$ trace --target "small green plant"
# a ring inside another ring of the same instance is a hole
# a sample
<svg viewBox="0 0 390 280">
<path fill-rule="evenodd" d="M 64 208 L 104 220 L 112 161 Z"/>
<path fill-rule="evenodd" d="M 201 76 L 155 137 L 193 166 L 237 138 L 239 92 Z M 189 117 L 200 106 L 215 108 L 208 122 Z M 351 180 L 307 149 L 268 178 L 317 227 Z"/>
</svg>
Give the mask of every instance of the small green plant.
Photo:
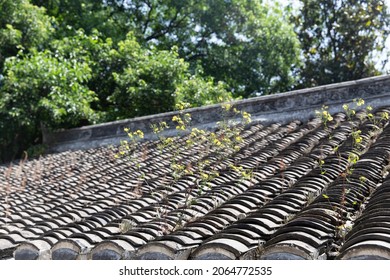
<svg viewBox="0 0 390 280">
<path fill-rule="evenodd" d="M 333 117 L 328 110 L 328 106 L 324 105 L 323 105 L 321 109 L 321 110 L 315 112 L 317 117 L 321 120 L 325 130 L 327 132 L 329 140 L 330 139 L 332 139 L 332 134 L 330 133 L 331 131 L 328 126 L 328 123 L 334 120 Z"/>
<path fill-rule="evenodd" d="M 122 140 L 119 148 L 119 152 L 115 155 L 115 158 L 119 158 L 126 155 L 133 155 L 136 149 L 137 144 L 140 140 L 144 138 L 144 133 L 140 130 L 133 132 L 128 128 L 124 128 L 124 131 L 127 135 L 130 140 L 131 141 L 126 140 Z"/>
<path fill-rule="evenodd" d="M 225 103 L 221 106 L 223 119 L 217 123 L 217 129 L 211 132 L 195 127 L 191 127 L 192 118 L 190 113 L 186 110 L 190 104 L 183 103 L 177 104 L 178 114 L 173 116 L 171 120 L 178 136 L 165 136 L 165 130 L 169 129 L 170 125 L 166 122 L 161 122 L 151 125 L 151 129 L 158 139 L 157 147 L 161 156 L 169 155 L 169 163 L 170 173 L 172 177 L 170 184 L 165 187 L 168 194 L 173 185 L 177 183 L 183 176 L 189 175 L 196 176 L 196 185 L 185 191 L 186 194 L 184 203 L 182 207 L 191 207 L 196 201 L 196 197 L 203 195 L 205 191 L 210 191 L 212 187 L 212 181 L 220 175 L 219 169 L 217 167 L 221 162 L 240 149 L 240 145 L 245 141 L 241 136 L 242 131 L 251 121 L 251 115 L 244 111 L 240 111 L 233 107 L 231 103 Z M 139 148 L 142 147 L 137 143 L 144 138 L 144 133 L 139 130 L 133 132 L 126 128 L 125 131 L 127 133 L 129 140 L 123 140 L 115 157 L 120 158 L 124 156 L 130 157 L 130 163 L 135 167 L 139 174 L 138 179 L 140 184 L 145 180 L 141 165 Z M 238 173 L 238 177 L 244 180 L 251 180 L 253 176 L 252 170 L 231 164 L 226 166 Z M 178 229 L 182 227 L 184 222 L 184 216 L 181 214 L 174 229 Z M 156 216 L 161 216 L 162 212 L 156 210 Z M 196 196 L 194 194 L 193 187 L 197 188 Z M 180 137 L 184 137 L 184 145 Z M 127 222 L 121 227 L 127 227 Z M 215 205 L 219 205 L 218 200 Z"/>
<path fill-rule="evenodd" d="M 317 114 L 315 115 L 321 119 L 324 126 L 327 131 L 328 129 L 328 125 L 327 127 L 328 122 L 332 121 L 333 119 L 332 115 L 329 113 L 328 109 L 329 107 L 325 105 L 324 104 L 319 112 L 318 109 L 315 113 Z"/>
<path fill-rule="evenodd" d="M 362 152 L 367 148 L 362 135 L 362 131 L 354 127 L 351 132 L 352 144 L 351 150 L 348 153 L 347 163 L 348 162 L 346 170 L 342 173 L 340 175 L 345 183 L 342 187 L 340 201 L 341 208 L 334 208 L 338 213 L 340 217 L 340 224 L 336 229 L 336 233 L 342 242 L 344 242 L 345 236 L 351 229 L 350 217 L 344 213 L 342 213 L 342 207 L 346 205 L 347 201 L 347 196 L 350 191 L 346 183 L 350 181 L 354 173 L 354 167 L 359 160 Z M 372 137 L 378 134 L 378 132 L 383 124 L 383 121 L 387 121 L 389 118 L 389 114 L 385 112 L 374 114 L 372 106 L 368 105 L 365 109 L 367 114 L 359 113 L 359 119 L 363 122 L 365 117 L 374 124 L 374 125 L 368 133 Z M 353 118 L 356 117 L 358 110 L 363 109 L 365 102 L 361 97 L 357 99 L 354 99 L 352 104 L 344 104 L 342 107 L 349 121 L 353 121 Z M 327 130 L 327 124 L 332 119 L 327 110 L 328 106 L 323 106 L 321 111 L 317 111 L 317 116 L 320 116 L 324 126 Z M 357 209 L 357 216 L 362 210 L 362 204 L 356 200 L 351 202 L 351 203 L 355 210 Z M 362 188 L 366 186 L 367 177 L 363 176 L 359 176 L 359 181 Z M 326 193 L 322 193 L 322 197 L 331 203 L 331 198 Z M 321 174 L 327 170 L 323 170 L 323 160 L 319 160 L 319 166 L 321 170 Z M 337 145 L 333 150 L 341 159 L 342 155 L 338 153 L 339 148 Z"/>
<path fill-rule="evenodd" d="M 131 220 L 125 219 L 123 219 L 119 225 L 119 229 L 120 233 L 124 234 L 128 232 L 133 229 L 136 225 L 136 223 Z"/>
<path fill-rule="evenodd" d="M 167 129 L 169 129 L 169 125 L 164 121 L 163 121 L 156 124 L 151 124 L 151 126 L 153 133 L 157 135 L 160 140 L 160 138 L 162 133 Z"/>
<path fill-rule="evenodd" d="M 174 116 L 173 115 L 172 122 L 176 123 L 176 130 L 179 131 L 186 131 L 187 129 L 190 125 L 192 119 L 190 113 L 186 113 L 185 110 L 191 107 L 189 103 L 181 102 L 177 104 L 176 103 L 176 107 L 179 111 L 179 114 Z"/>
<path fill-rule="evenodd" d="M 323 175 L 327 172 L 326 171 L 323 167 L 323 166 L 325 162 L 322 158 L 318 160 L 319 167 L 321 171 L 321 175 Z"/>
<path fill-rule="evenodd" d="M 385 121 L 389 120 L 389 114 L 386 112 L 382 112 L 379 114 L 379 118 L 375 118 L 372 114 L 369 114 L 373 123 L 376 125 L 377 125 L 383 121 Z"/>
<path fill-rule="evenodd" d="M 352 100 L 353 102 L 351 105 L 347 104 L 345 104 L 342 106 L 346 115 L 348 120 L 351 120 L 356 114 L 356 110 L 357 110 L 362 107 L 365 103 L 365 101 L 361 98 L 357 98 Z"/>
<path fill-rule="evenodd" d="M 119 150 L 114 156 L 115 160 L 124 157 L 128 157 L 130 163 L 130 167 L 135 167 L 137 174 L 137 185 L 135 186 L 134 193 L 138 196 L 142 196 L 142 191 L 141 186 L 145 179 L 145 174 L 142 170 L 141 165 L 142 160 L 144 160 L 145 156 L 145 150 L 141 150 L 141 156 L 139 153 L 138 145 L 139 141 L 144 138 L 144 133 L 140 130 L 132 131 L 128 128 L 124 128 L 124 131 L 127 135 L 129 140 L 123 140 L 120 142 L 121 144 L 118 149 Z"/>
<path fill-rule="evenodd" d="M 231 166 L 230 164 L 230 168 L 239 174 L 239 178 L 241 179 L 250 180 L 253 178 L 253 170 L 251 169 L 245 169 L 241 166 L 236 166 L 232 164 Z"/>
</svg>

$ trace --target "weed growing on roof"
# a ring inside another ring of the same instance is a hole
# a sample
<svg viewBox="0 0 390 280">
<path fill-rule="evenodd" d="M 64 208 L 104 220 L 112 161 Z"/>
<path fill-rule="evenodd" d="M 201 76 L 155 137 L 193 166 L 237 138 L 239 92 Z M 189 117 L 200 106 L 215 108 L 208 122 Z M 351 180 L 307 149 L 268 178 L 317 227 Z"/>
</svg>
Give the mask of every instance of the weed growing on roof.
<svg viewBox="0 0 390 280">
<path fill-rule="evenodd" d="M 232 164 L 231 166 L 230 164 L 230 168 L 235 171 L 239 174 L 241 175 L 238 177 L 242 180 L 251 180 L 253 177 L 253 170 L 251 169 L 245 169 L 241 166 L 236 166 Z"/>
<path fill-rule="evenodd" d="M 359 160 L 359 155 L 364 148 L 362 145 L 362 141 L 363 139 L 361 135 L 361 130 L 360 130 L 354 128 L 351 133 L 352 139 L 352 149 L 348 157 L 348 167 L 352 169 L 354 164 Z M 346 115 L 348 120 L 351 121 L 354 116 L 356 115 L 356 111 L 362 107 L 366 102 L 361 98 L 353 99 L 353 104 L 346 104 L 342 105 L 343 110 Z M 321 111 L 316 111 L 317 117 L 321 118 L 323 124 L 326 130 L 328 130 L 328 122 L 334 120 L 328 110 L 328 106 L 323 105 Z M 319 160 L 319 166 L 322 171 L 322 166 L 325 162 L 323 160 Z M 366 116 L 370 119 L 375 119 L 371 112 Z M 372 109 L 372 107 L 368 105 L 366 110 L 370 112 Z M 337 145 L 333 150 L 337 153 L 339 148 Z M 348 175 L 352 173 L 350 169 L 348 169 L 347 171 Z M 340 153 L 338 157 L 341 157 Z M 323 171 L 326 172 L 326 170 Z"/>
<path fill-rule="evenodd" d="M 185 199 L 181 207 L 183 211 L 178 217 L 175 229 L 181 228 L 184 222 L 184 210 L 192 205 L 196 203 L 196 197 L 202 195 L 206 192 L 212 190 L 212 181 L 220 176 L 219 169 L 228 167 L 238 173 L 240 178 L 248 180 L 252 178 L 252 171 L 230 164 L 221 167 L 221 163 L 231 155 L 239 150 L 241 145 L 244 141 L 241 135 L 242 130 L 251 122 L 251 115 L 244 111 L 240 111 L 233 107 L 230 102 L 226 102 L 221 106 L 223 119 L 217 123 L 217 129 L 214 131 L 209 131 L 194 127 L 191 128 L 192 115 L 186 110 L 190 105 L 186 103 L 177 104 L 178 114 L 173 116 L 169 125 L 167 122 L 161 122 L 151 125 L 151 129 L 158 139 L 157 147 L 160 155 L 164 156 L 168 153 L 170 161 L 169 165 L 172 178 L 170 185 L 166 189 L 167 194 L 178 181 L 185 176 L 190 175 L 196 177 L 196 184 L 185 191 L 186 192 Z M 139 174 L 143 174 L 137 153 L 140 146 L 138 142 L 144 138 L 144 133 L 139 130 L 133 132 L 126 128 L 125 130 L 130 140 L 121 141 L 118 154 L 114 157 L 119 158 L 129 155 L 131 164 L 136 166 Z M 166 136 L 165 131 L 170 128 L 170 125 L 174 125 L 177 135 L 185 137 L 184 146 L 180 141 L 179 136 Z M 140 182 L 144 181 L 144 177 L 137 177 Z M 155 215 L 161 216 L 160 210 Z"/>
<path fill-rule="evenodd" d="M 370 106 L 368 106 L 367 109 L 370 113 L 367 115 L 370 120 L 371 120 L 373 124 L 377 126 L 384 121 L 385 121 L 389 120 L 389 116 L 388 112 L 382 112 L 379 114 L 379 118 L 374 116 L 371 112 L 372 111 L 372 107 Z"/>
<path fill-rule="evenodd" d="M 325 162 L 321 157 L 318 161 L 319 167 L 321 171 L 321 175 L 323 175 L 327 172 L 326 171 L 323 167 L 323 166 Z"/>
<path fill-rule="evenodd" d="M 123 219 L 119 225 L 119 229 L 120 233 L 124 234 L 132 230 L 136 225 L 136 223 L 134 221 L 126 219 Z"/>
<path fill-rule="evenodd" d="M 325 105 L 323 105 L 321 109 L 322 110 L 319 110 L 315 111 L 317 117 L 319 117 L 321 119 L 324 126 L 326 130 L 327 132 L 328 130 L 328 125 L 327 127 L 328 122 L 332 121 L 333 119 L 332 115 L 329 113 L 328 109 L 329 107 Z"/>
<path fill-rule="evenodd" d="M 343 208 L 338 208 L 334 206 L 335 211 L 337 211 L 341 220 L 339 225 L 336 229 L 336 234 L 341 242 L 344 242 L 345 236 L 352 227 L 350 214 L 345 215 L 342 210 L 347 204 L 347 196 L 350 190 L 345 183 L 349 182 L 354 174 L 354 167 L 359 160 L 360 156 L 367 147 L 363 143 L 362 131 L 356 128 L 353 128 L 351 133 L 352 143 L 352 147 L 348 154 L 346 171 L 339 175 L 343 178 L 344 183 L 342 187 L 340 201 L 340 205 Z M 372 112 L 372 107 L 368 104 L 365 109 L 366 114 L 359 114 L 359 120 L 364 121 L 365 116 L 373 125 L 368 134 L 371 138 L 375 136 L 381 131 L 384 121 L 389 121 L 389 116 L 387 112 L 381 112 L 374 115 Z M 354 102 L 350 104 L 344 104 L 342 107 L 347 118 L 351 122 L 356 115 L 358 110 L 364 110 L 363 106 L 366 102 L 361 98 L 352 100 Z M 327 122 L 332 119 L 332 118 L 328 112 L 326 106 L 322 106 L 323 110 L 315 113 L 320 117 L 325 128 L 327 127 Z M 362 204 L 356 200 L 351 202 L 351 206 L 355 209 L 358 209 L 356 215 L 362 212 Z M 364 176 L 359 176 L 358 180 L 362 188 L 367 186 L 367 178 Z M 328 200 L 329 203 L 332 207 L 331 199 L 327 193 L 323 192 L 322 197 Z M 333 151 L 339 156 L 340 160 L 342 156 L 339 152 L 338 146 L 336 146 Z M 323 161 L 319 161 L 319 166 L 323 171 Z M 370 187 L 370 193 L 372 190 Z"/>
<path fill-rule="evenodd" d="M 136 151 L 137 144 L 140 140 L 144 138 L 144 133 L 140 130 L 133 132 L 128 128 L 124 128 L 124 131 L 127 135 L 130 140 L 122 140 L 119 148 L 119 152 L 115 155 L 115 158 L 119 158 L 126 155 L 127 157 L 128 155 L 133 156 L 134 154 L 135 149 Z"/>
<path fill-rule="evenodd" d="M 132 131 L 128 128 L 124 128 L 124 131 L 127 135 L 129 140 L 123 140 L 120 142 L 119 151 L 114 156 L 115 160 L 125 156 L 129 158 L 130 164 L 133 169 L 134 167 L 137 174 L 137 182 L 135 192 L 138 195 L 142 195 L 141 186 L 145 178 L 145 174 L 142 170 L 141 163 L 144 157 L 142 153 L 145 151 L 139 151 L 138 146 L 139 141 L 144 138 L 144 133 L 140 130 Z"/>
</svg>

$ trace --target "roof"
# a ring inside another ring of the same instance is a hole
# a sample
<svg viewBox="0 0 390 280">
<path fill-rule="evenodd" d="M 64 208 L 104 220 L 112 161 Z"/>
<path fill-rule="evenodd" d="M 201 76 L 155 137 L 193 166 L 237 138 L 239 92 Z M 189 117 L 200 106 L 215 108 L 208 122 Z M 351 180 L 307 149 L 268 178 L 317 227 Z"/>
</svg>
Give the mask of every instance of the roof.
<svg viewBox="0 0 390 280">
<path fill-rule="evenodd" d="M 71 130 L 52 135 L 50 139 L 67 139 L 51 145 L 57 153 L 0 167 L 0 259 L 266 259 L 390 259 L 390 178 L 388 174 L 390 154 L 390 125 L 386 115 L 390 113 L 390 77 L 376 78 L 261 98 L 237 102 L 236 107 L 251 112 L 255 121 L 240 130 L 242 140 L 237 150 L 222 159 L 202 141 L 192 146 L 185 145 L 189 135 L 176 136 L 174 148 L 159 150 L 159 141 L 150 137 L 137 145 L 137 166 L 130 157 L 115 158 L 115 149 L 106 145 L 92 147 L 89 143 L 106 142 L 108 138 L 103 132 L 118 131 L 108 142 L 117 143 L 126 124 L 133 129 L 153 120 L 170 119 L 174 113 Z M 219 171 L 206 187 L 199 183 L 200 170 L 175 178 L 172 169 L 172 158 L 179 158 L 184 165 L 195 166 L 206 157 L 208 166 L 203 172 Z M 340 104 L 350 102 L 357 97 L 362 97 L 373 106 L 373 113 L 363 109 L 351 116 L 342 111 Z M 196 125 L 208 124 L 211 128 L 217 120 L 212 116 L 217 107 L 211 107 L 192 109 Z M 325 123 L 313 113 L 324 103 L 330 104 L 329 110 L 334 117 Z M 239 170 L 250 170 L 250 176 L 244 176 Z M 309 93 L 317 97 L 307 101 Z M 328 93 L 329 103 L 323 100 Z"/>
</svg>

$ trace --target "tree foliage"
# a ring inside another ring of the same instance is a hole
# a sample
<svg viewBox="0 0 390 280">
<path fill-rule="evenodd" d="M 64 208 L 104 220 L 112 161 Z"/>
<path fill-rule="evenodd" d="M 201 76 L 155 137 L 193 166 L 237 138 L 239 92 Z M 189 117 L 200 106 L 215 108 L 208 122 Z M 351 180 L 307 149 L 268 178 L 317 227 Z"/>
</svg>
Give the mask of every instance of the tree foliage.
<svg viewBox="0 0 390 280">
<path fill-rule="evenodd" d="M 8 160 L 20 155 L 30 145 L 40 143 L 42 128 L 51 129 L 65 128 L 174 110 L 176 102 L 185 102 L 197 106 L 214 103 L 224 100 L 285 91 L 295 88 L 303 76 L 301 85 L 307 86 L 359 78 L 377 73 L 371 59 L 372 51 L 384 47 L 379 39 L 388 35 L 388 19 L 385 6 L 380 0 L 336 0 L 316 1 L 302 0 L 303 6 L 298 15 L 289 23 L 290 13 L 283 11 L 271 1 L 249 0 L 49 0 L 0 0 L 0 160 Z M 302 69 L 302 56 L 305 61 Z"/>
<path fill-rule="evenodd" d="M 56 34 L 58 38 L 66 36 L 72 35 L 72 30 L 84 30 L 86 34 L 91 35 L 96 29 L 107 38 L 111 38 L 115 41 L 123 40 L 126 36 L 127 33 L 133 29 L 133 27 L 128 25 L 127 19 L 128 15 L 115 8 L 114 6 L 103 4 L 110 1 L 100 0 L 31 0 L 32 3 L 40 7 L 44 7 L 46 10 L 48 15 L 56 19 Z"/>
<path fill-rule="evenodd" d="M 189 0 L 185 1 L 169 0 L 115 0 L 102 2 L 86 0 L 78 1 L 74 0 L 58 1 L 54 0 L 46 1 L 37 0 L 33 2 L 45 6 L 51 15 L 55 16 L 63 28 L 71 26 L 77 29 L 82 28 L 88 35 L 95 27 L 106 36 L 110 36 L 116 42 L 124 39 L 123 35 L 131 31 L 135 36 L 140 44 L 145 47 L 154 46 L 161 50 L 169 50 L 177 45 L 180 57 L 190 63 L 190 70 L 194 73 L 200 64 L 206 76 L 212 76 L 216 82 L 224 82 L 235 95 L 246 97 L 254 93 L 267 94 L 290 89 L 296 82 L 298 77 L 291 74 L 300 66 L 299 49 L 299 43 L 293 31 L 293 27 L 283 17 L 282 11 L 276 7 L 270 7 L 257 0 Z"/>
<path fill-rule="evenodd" d="M 234 92 L 235 96 L 247 97 L 254 93 L 267 94 L 290 89 L 298 79 L 291 74 L 300 66 L 299 49 L 299 43 L 291 25 L 283 19 L 282 11 L 274 7 L 267 6 L 260 1 L 246 0 L 202 0 L 198 1 L 190 0 L 186 1 L 168 0 L 134 0 L 132 1 L 107 1 L 110 5 L 128 14 L 127 26 L 134 26 L 135 34 L 140 41 L 147 45 L 154 45 L 161 49 L 170 49 L 177 44 L 180 56 L 190 63 L 190 68 L 193 73 L 200 64 L 205 75 L 213 77 L 216 82 L 223 82 L 227 84 L 230 91 Z"/>
<path fill-rule="evenodd" d="M 190 61 L 194 61 L 203 67 L 205 74 L 212 76 L 218 81 L 222 81 L 228 84 L 230 90 L 237 96 L 247 97 L 254 94 L 268 94 L 290 89 L 296 81 L 292 73 L 300 65 L 299 54 L 299 45 L 292 27 L 282 20 L 283 16 L 280 10 L 264 5 L 259 1 L 242 0 L 238 1 L 219 1 L 207 1 L 199 13 L 196 20 L 189 29 L 195 31 L 191 36 L 197 39 L 186 46 L 189 50 L 187 56 Z"/>
<path fill-rule="evenodd" d="M 87 63 L 68 59 L 48 51 L 39 52 L 34 51 L 29 54 L 7 59 L 5 65 L 5 80 L 0 92 L 0 125 L 2 136 L 0 141 L 1 149 L 6 154 L 1 156 L 7 157 L 15 153 L 19 154 L 27 147 L 32 144 L 38 144 L 41 136 L 40 130 L 42 127 L 63 128 L 80 125 L 84 119 L 88 123 L 92 118 L 93 112 L 89 105 L 95 98 L 94 92 L 90 91 L 86 85 L 87 81 L 91 78 L 91 70 Z"/>
<path fill-rule="evenodd" d="M 175 94 L 177 103 L 187 103 L 194 107 L 219 103 L 223 101 L 227 101 L 233 98 L 232 94 L 228 91 L 226 83 L 221 82 L 215 83 L 213 78 L 211 77 L 205 79 L 198 72 L 194 75 L 191 75 L 176 87 Z"/>
<path fill-rule="evenodd" d="M 302 0 L 300 11 L 293 19 L 302 47 L 305 65 L 302 70 L 302 85 L 306 87 L 357 79 L 379 74 L 373 59 L 373 52 L 383 50 L 385 41 L 389 33 L 390 19 L 387 8 L 384 2 L 380 0 L 366 0 L 362 1 L 350 0 L 326 0 L 322 1 Z"/>
<path fill-rule="evenodd" d="M 42 49 L 53 33 L 52 18 L 51 18 L 45 14 L 45 9 L 33 5 L 27 0 L 2 0 L 0 3 L 0 74 L 2 69 L 4 62 L 7 57 L 15 56 L 19 50 L 24 49 L 37 48 Z"/>
<path fill-rule="evenodd" d="M 145 50 L 137 42 L 134 37 L 130 35 L 126 40 L 122 41 L 118 44 L 117 59 L 126 62 L 121 72 L 114 72 L 113 76 L 117 86 L 109 98 L 111 105 L 110 113 L 117 118 L 132 117 L 147 114 L 159 113 L 173 110 L 176 102 L 174 93 L 176 86 L 184 80 L 188 68 L 185 62 L 181 59 L 179 59 L 175 50 L 165 51 L 159 51 L 155 49 Z"/>
<path fill-rule="evenodd" d="M 42 128 L 50 129 L 67 128 L 86 124 L 138 116 L 174 110 L 175 104 L 181 100 L 195 100 L 200 104 L 205 104 L 220 98 L 231 98 L 230 94 L 220 90 L 220 85 L 214 85 L 211 81 L 197 75 L 195 83 L 206 84 L 205 88 L 214 94 L 196 99 L 188 96 L 194 92 L 186 86 L 187 82 L 194 79 L 189 70 L 189 64 L 179 57 L 176 49 L 164 51 L 153 48 L 144 48 L 137 41 L 133 34 L 129 33 L 126 39 L 115 44 L 111 39 L 103 39 L 101 34 L 96 30 L 87 36 L 84 31 L 78 30 L 71 36 L 51 41 L 46 50 L 40 51 L 33 49 L 28 53 L 21 52 L 16 56 L 8 58 L 5 63 L 3 84 L 0 88 L 0 126 L 2 133 L 0 141 L 0 157 L 9 158 L 15 154 L 19 154 L 31 144 L 40 142 Z"/>
</svg>

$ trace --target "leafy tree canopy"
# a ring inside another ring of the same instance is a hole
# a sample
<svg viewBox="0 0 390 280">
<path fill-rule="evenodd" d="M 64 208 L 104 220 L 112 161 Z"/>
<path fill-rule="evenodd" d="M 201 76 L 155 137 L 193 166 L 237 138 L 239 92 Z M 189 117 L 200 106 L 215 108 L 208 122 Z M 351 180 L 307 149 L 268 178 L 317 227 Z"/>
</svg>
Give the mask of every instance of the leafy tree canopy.
<svg viewBox="0 0 390 280">
<path fill-rule="evenodd" d="M 140 40 L 164 49 L 177 45 L 180 56 L 190 63 L 193 73 L 200 64 L 205 75 L 214 77 L 215 81 L 227 83 L 228 89 L 238 96 L 247 97 L 254 93 L 267 94 L 289 89 L 293 86 L 297 78 L 292 75 L 293 71 L 300 66 L 299 51 L 299 43 L 291 25 L 283 19 L 282 11 L 264 4 L 260 1 L 246 0 L 216 0 L 186 1 L 164 0 L 136 0 L 132 1 L 112 1 L 111 5 L 117 5 L 130 15 L 128 25 L 134 26 Z"/>
<path fill-rule="evenodd" d="M 77 29 L 82 28 L 88 35 L 94 27 L 115 41 L 124 40 L 123 35 L 131 31 L 142 46 L 147 47 L 154 46 L 161 50 L 170 50 L 174 45 L 178 47 L 179 56 L 190 63 L 190 70 L 194 73 L 199 65 L 203 68 L 204 75 L 213 77 L 216 82 L 224 82 L 235 95 L 246 97 L 254 93 L 267 94 L 290 89 L 296 82 L 298 77 L 291 74 L 300 66 L 299 43 L 291 25 L 287 20 L 283 20 L 283 14 L 280 9 L 263 4 L 261 0 L 188 0 L 184 1 L 170 0 L 127 0 L 97 1 L 84 0 L 80 1 L 72 0 L 61 1 L 51 0 L 47 1 L 35 0 L 35 4 L 44 5 L 51 15 L 55 16 L 63 28 L 71 26 Z"/>
<path fill-rule="evenodd" d="M 36 48 L 42 49 L 54 32 L 53 24 L 53 19 L 46 15 L 44 7 L 43 9 L 31 4 L 28 0 L 2 0 L 0 3 L 0 74 L 3 67 L 4 62 L 7 57 L 15 56 L 19 50 L 25 49 Z"/>
<path fill-rule="evenodd" d="M 0 142 L 0 157 L 7 159 L 16 154 L 20 154 L 31 144 L 40 142 L 42 129 L 68 128 L 80 125 L 157 113 L 173 110 L 176 103 L 181 100 L 192 100 L 199 105 L 213 103 L 219 98 L 231 98 L 230 94 L 219 85 L 214 85 L 211 78 L 207 79 L 189 74 L 189 64 L 179 57 L 175 48 L 168 51 L 142 47 L 131 32 L 126 39 L 115 44 L 109 39 L 103 39 L 101 34 L 95 30 L 88 36 L 80 29 L 73 36 L 51 41 L 46 50 L 40 51 L 33 49 L 29 52 L 20 52 L 17 56 L 6 58 L 3 83 L 0 89 L 0 127 L 2 132 Z M 202 85 L 202 96 L 192 96 L 194 88 L 198 84 Z M 194 81 L 192 88 L 186 85 Z"/>
<path fill-rule="evenodd" d="M 296 16 L 278 7 L 274 1 L 249 0 L 59 0 L 0 0 L 0 160 L 8 160 L 20 155 L 30 144 L 40 143 L 42 129 L 66 128 L 173 110 L 178 101 L 188 102 L 195 106 L 214 103 L 223 100 L 286 91 L 299 86 L 309 86 L 360 78 L 377 74 L 372 58 L 373 51 L 383 49 L 383 41 L 389 33 L 389 19 L 386 6 L 380 0 L 326 0 L 322 1 L 304 0 Z"/>
<path fill-rule="evenodd" d="M 373 51 L 383 51 L 385 41 L 390 31 L 390 17 L 385 3 L 380 0 L 366 0 L 362 1 L 350 0 L 325 0 L 321 1 L 309 0 L 302 0 L 299 12 L 292 20 L 296 27 L 296 32 L 300 40 L 305 64 L 302 70 L 302 86 L 306 87 L 357 79 L 379 74 L 373 59 Z"/>
<path fill-rule="evenodd" d="M 93 112 L 90 107 L 90 103 L 96 99 L 95 94 L 85 85 L 91 77 L 91 68 L 84 62 L 65 58 L 48 50 L 41 52 L 33 51 L 26 55 L 21 55 L 7 59 L 5 65 L 5 77 L 0 92 L 0 128 L 1 132 L 0 145 L 0 156 L 6 159 L 18 155 L 25 149 L 33 144 L 39 144 L 41 137 L 41 131 L 42 127 L 63 128 L 80 125 L 84 121 L 88 124 L 92 119 Z"/>
</svg>

